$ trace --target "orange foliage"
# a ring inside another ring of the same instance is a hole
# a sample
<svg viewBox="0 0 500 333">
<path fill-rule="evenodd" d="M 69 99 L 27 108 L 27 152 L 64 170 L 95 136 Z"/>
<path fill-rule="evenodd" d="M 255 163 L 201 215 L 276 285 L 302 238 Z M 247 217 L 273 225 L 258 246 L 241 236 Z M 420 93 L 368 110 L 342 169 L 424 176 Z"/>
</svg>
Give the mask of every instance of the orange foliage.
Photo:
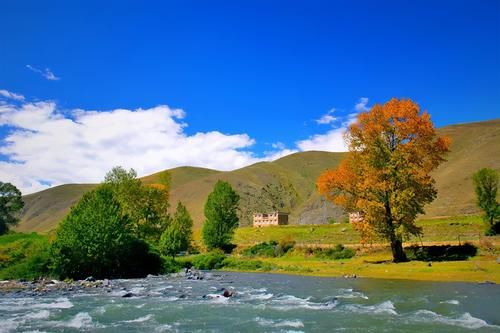
<svg viewBox="0 0 500 333">
<path fill-rule="evenodd" d="M 383 105 L 374 105 L 370 111 L 359 114 L 356 122 L 350 126 L 345 136 L 349 147 L 349 153 L 336 169 L 325 171 L 317 180 L 318 191 L 335 204 L 341 206 L 348 212 L 360 212 L 364 217 L 363 222 L 358 222 L 353 226 L 361 232 L 365 241 L 377 234 L 389 240 L 401 239 L 405 236 L 422 233 L 414 222 L 417 215 L 423 213 L 423 206 L 435 198 L 436 192 L 430 172 L 444 161 L 444 154 L 449 150 L 450 138 L 438 136 L 427 112 L 420 112 L 418 105 L 410 100 L 393 99 Z"/>
</svg>

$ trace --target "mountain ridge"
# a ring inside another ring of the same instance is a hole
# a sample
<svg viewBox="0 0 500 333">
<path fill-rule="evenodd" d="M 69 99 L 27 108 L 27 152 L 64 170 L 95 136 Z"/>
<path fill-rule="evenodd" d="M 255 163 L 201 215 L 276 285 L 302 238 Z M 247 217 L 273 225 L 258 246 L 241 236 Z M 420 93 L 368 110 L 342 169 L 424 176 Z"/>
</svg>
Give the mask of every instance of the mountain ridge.
<svg viewBox="0 0 500 333">
<path fill-rule="evenodd" d="M 316 224 L 344 218 L 342 210 L 326 201 L 315 191 L 315 181 L 321 172 L 329 168 L 335 168 L 345 153 L 313 151 L 290 154 L 272 162 L 260 162 L 233 171 L 224 171 L 188 166 L 168 169 L 172 176 L 171 199 L 171 207 L 175 206 L 176 202 L 181 201 L 187 206 L 195 222 L 195 227 L 200 227 L 203 222 L 203 206 L 206 198 L 216 181 L 221 179 L 229 182 L 241 196 L 240 213 L 242 226 L 251 224 L 251 214 L 256 211 L 283 210 L 290 213 L 290 224 Z M 426 207 L 426 217 L 434 217 L 477 213 L 472 183 L 472 173 L 483 166 L 500 170 L 500 119 L 486 121 L 451 125 L 437 129 L 440 135 L 449 135 L 452 140 L 451 152 L 447 156 L 447 160 L 433 173 L 438 191 L 438 196 L 435 201 Z M 51 231 L 85 192 L 93 188 L 98 184 L 65 184 L 24 196 L 25 204 L 17 230 L 27 232 L 31 231 L 46 232 Z M 154 183 L 161 172 L 140 178 L 145 184 Z"/>
</svg>

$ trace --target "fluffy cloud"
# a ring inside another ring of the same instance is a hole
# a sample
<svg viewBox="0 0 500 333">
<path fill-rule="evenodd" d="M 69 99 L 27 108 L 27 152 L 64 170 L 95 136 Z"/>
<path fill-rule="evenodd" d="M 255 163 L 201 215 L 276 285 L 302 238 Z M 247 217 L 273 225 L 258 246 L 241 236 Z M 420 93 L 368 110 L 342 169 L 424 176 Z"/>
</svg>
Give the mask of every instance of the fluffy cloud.
<svg viewBox="0 0 500 333">
<path fill-rule="evenodd" d="M 301 151 L 322 151 L 341 152 L 348 151 L 344 141 L 343 135 L 346 129 L 342 127 L 337 129 L 333 129 L 324 134 L 315 135 L 305 140 L 298 141 L 297 145 Z"/>
<path fill-rule="evenodd" d="M 337 118 L 333 116 L 335 109 L 333 108 L 325 114 L 320 117 L 320 118 L 314 121 L 319 124 L 330 124 L 336 120 Z"/>
<path fill-rule="evenodd" d="M 0 96 L 5 97 L 3 98 L 11 99 L 17 101 L 22 101 L 25 99 L 23 95 L 17 94 L 11 92 L 6 90 L 0 89 Z"/>
<path fill-rule="evenodd" d="M 42 76 L 46 79 L 52 81 L 60 80 L 60 77 L 57 77 L 49 68 L 45 68 L 45 70 L 40 69 L 35 67 L 28 64 L 28 65 L 25 66 L 30 70 Z"/>
<path fill-rule="evenodd" d="M 33 192 L 58 184 L 79 182 L 98 182 L 102 180 L 105 173 L 116 165 L 136 169 L 139 175 L 149 174 L 172 167 L 188 165 L 224 170 L 231 170 L 264 160 L 271 160 L 288 154 L 295 151 L 284 149 L 267 152 L 263 157 L 256 157 L 249 149 L 255 141 L 246 134 L 229 135 L 214 131 L 187 135 L 183 130 L 187 126 L 182 120 L 185 115 L 183 111 L 163 105 L 148 109 L 127 110 L 119 109 L 104 112 L 76 110 L 64 115 L 59 112 L 55 103 L 46 101 L 33 103 L 0 103 L 0 125 L 7 125 L 14 128 L 5 138 L 0 148 L 0 153 L 9 158 L 5 161 L 0 161 L 0 180 L 14 183 L 25 194 Z"/>
<path fill-rule="evenodd" d="M 369 110 L 367 97 L 361 97 L 354 107 L 354 111 L 341 119 L 342 122 L 340 126 L 333 128 L 326 133 L 314 135 L 307 139 L 296 142 L 298 148 L 303 151 L 319 151 L 342 152 L 347 151 L 347 145 L 344 139 L 344 134 L 346 131 L 348 126 L 356 120 L 358 113 Z M 325 114 L 320 120 L 324 117 L 329 114 Z"/>
<path fill-rule="evenodd" d="M 225 134 L 217 131 L 201 132 L 191 135 L 185 133 L 184 111 L 163 105 L 147 109 L 118 109 L 107 111 L 72 110 L 62 113 L 54 102 L 48 101 L 33 102 L 25 101 L 23 96 L 0 89 L 0 126 L 6 126 L 10 131 L 0 143 L 0 181 L 13 183 L 25 194 L 34 192 L 65 183 L 84 183 L 101 181 L 108 170 L 117 165 L 134 169 L 142 176 L 170 168 L 186 165 L 204 167 L 220 170 L 232 170 L 262 161 L 271 161 L 296 152 L 309 150 L 346 151 L 343 135 L 347 126 L 355 120 L 357 111 L 340 118 L 341 125 L 323 134 L 315 135 L 305 140 L 296 142 L 296 148 L 287 148 L 281 141 L 271 145 L 273 149 L 258 157 L 250 149 L 256 141 L 246 134 Z M 354 110 L 367 108 L 368 99 L 360 99 Z"/>
<path fill-rule="evenodd" d="M 356 103 L 355 108 L 356 112 L 365 112 L 369 110 L 370 108 L 367 106 L 368 102 L 368 98 L 364 97 L 363 97 L 359 99 L 358 103 Z"/>
</svg>

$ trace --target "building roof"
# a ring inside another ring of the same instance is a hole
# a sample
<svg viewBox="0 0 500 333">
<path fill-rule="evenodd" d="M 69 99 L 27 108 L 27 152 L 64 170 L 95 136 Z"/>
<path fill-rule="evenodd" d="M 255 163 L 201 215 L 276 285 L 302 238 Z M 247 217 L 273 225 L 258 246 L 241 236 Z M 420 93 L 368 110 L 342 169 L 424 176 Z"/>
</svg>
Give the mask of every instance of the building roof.
<svg viewBox="0 0 500 333">
<path fill-rule="evenodd" d="M 253 213 L 253 215 L 260 214 L 273 214 L 277 213 L 281 215 L 289 215 L 290 213 L 283 212 L 277 211 L 274 211 L 270 212 L 259 212 Z"/>
</svg>

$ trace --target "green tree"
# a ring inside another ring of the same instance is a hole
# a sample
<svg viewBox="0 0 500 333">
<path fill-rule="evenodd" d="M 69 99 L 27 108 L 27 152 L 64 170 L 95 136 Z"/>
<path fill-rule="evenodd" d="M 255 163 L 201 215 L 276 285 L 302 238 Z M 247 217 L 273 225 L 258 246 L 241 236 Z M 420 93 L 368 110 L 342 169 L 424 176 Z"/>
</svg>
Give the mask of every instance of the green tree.
<svg viewBox="0 0 500 333">
<path fill-rule="evenodd" d="M 169 224 L 171 219 L 168 212 L 169 204 L 168 199 L 169 193 L 161 186 L 145 185 L 141 187 L 140 193 L 140 197 L 131 205 L 134 210 L 132 214 L 133 220 L 133 230 L 135 235 L 142 239 L 145 239 L 156 244 L 164 231 Z"/>
<path fill-rule="evenodd" d="M 157 273 L 160 268 L 160 260 L 150 253 L 147 244 L 133 237 L 130 232 L 129 227 L 130 221 L 127 215 L 123 213 L 119 201 L 114 198 L 114 194 L 109 187 L 102 186 L 83 195 L 82 199 L 72 209 L 58 227 L 55 240 L 51 245 L 51 250 L 55 271 L 60 277 L 81 278 L 92 276 L 99 278 L 132 277 L 144 276 L 150 273 Z"/>
<path fill-rule="evenodd" d="M 175 215 L 172 221 L 163 233 L 160 240 L 160 248 L 163 253 L 173 257 L 181 251 L 186 251 L 189 247 L 191 242 L 193 222 L 187 209 L 181 202 L 179 202 L 176 209 Z"/>
<path fill-rule="evenodd" d="M 145 185 L 137 177 L 137 173 L 132 168 L 128 171 L 121 167 L 117 166 L 107 173 L 104 180 L 104 184 L 110 187 L 113 192 L 116 199 L 120 202 L 124 214 L 128 215 L 131 222 L 130 227 L 134 235 L 140 238 L 154 243 L 158 242 L 163 231 L 164 231 L 170 220 L 168 212 L 169 204 L 169 173 L 160 173 L 162 184 L 153 184 Z"/>
<path fill-rule="evenodd" d="M 21 193 L 15 186 L 10 183 L 6 183 L 0 182 L 0 235 L 4 234 L 8 231 L 10 226 L 16 225 L 18 222 L 18 212 L 24 207 L 24 203 L 22 199 Z"/>
<path fill-rule="evenodd" d="M 229 183 L 219 180 L 215 185 L 213 190 L 208 197 L 204 209 L 205 216 L 206 220 L 203 226 L 202 233 L 204 244 L 210 250 L 218 248 L 224 250 L 229 249 L 234 232 L 238 225 L 238 221 L 237 210 L 240 197 L 233 189 Z"/>
<path fill-rule="evenodd" d="M 488 229 L 486 233 L 488 235 L 494 235 L 500 233 L 500 206 L 496 199 L 499 180 L 499 176 L 497 171 L 489 168 L 482 168 L 473 175 L 473 179 L 475 187 L 475 191 L 477 196 L 477 203 L 484 213 L 483 218 L 488 224 Z"/>
</svg>

